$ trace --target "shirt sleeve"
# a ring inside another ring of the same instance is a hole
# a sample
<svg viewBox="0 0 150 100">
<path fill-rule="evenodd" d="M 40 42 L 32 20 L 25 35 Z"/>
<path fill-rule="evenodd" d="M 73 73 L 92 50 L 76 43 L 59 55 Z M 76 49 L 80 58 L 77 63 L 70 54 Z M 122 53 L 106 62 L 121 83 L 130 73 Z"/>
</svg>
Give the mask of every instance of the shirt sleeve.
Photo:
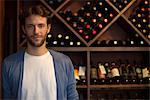
<svg viewBox="0 0 150 100">
<path fill-rule="evenodd" d="M 10 75 L 6 72 L 8 72 L 7 69 L 8 65 L 7 67 L 7 63 L 5 60 L 2 65 L 2 87 L 3 91 L 1 92 L 3 92 L 3 96 L 4 100 L 6 99 L 10 99 L 11 97 L 11 93 L 9 81 L 8 75 Z"/>
<path fill-rule="evenodd" d="M 70 59 L 68 61 L 68 67 L 66 68 L 68 68 L 67 72 L 68 76 L 67 74 L 68 78 L 67 92 L 67 100 L 79 100 L 78 91 L 77 93 L 76 86 L 76 81 L 74 75 L 74 68 L 72 63 Z"/>
</svg>

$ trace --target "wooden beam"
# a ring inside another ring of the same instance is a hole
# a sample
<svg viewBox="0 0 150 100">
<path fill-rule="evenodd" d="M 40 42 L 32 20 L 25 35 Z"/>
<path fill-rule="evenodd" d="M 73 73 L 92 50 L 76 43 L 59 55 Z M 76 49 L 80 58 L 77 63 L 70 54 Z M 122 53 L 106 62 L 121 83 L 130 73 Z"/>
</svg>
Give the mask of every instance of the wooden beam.
<svg viewBox="0 0 150 100">
<path fill-rule="evenodd" d="M 1 71 L 2 61 L 4 54 L 3 50 L 4 52 L 3 47 L 4 42 L 3 44 L 3 38 L 4 34 L 3 36 L 4 32 L 3 34 L 4 30 L 3 31 L 4 27 L 3 29 L 4 25 L 4 0 L 0 0 L 0 98 L 2 98 L 2 85 L 1 81 L 2 83 Z"/>
</svg>

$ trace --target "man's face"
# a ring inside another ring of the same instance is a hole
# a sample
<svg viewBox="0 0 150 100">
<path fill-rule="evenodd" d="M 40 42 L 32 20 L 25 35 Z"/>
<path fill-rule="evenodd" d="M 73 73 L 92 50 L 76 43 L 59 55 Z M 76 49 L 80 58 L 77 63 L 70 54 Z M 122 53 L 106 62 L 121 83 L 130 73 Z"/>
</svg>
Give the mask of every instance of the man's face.
<svg viewBox="0 0 150 100">
<path fill-rule="evenodd" d="M 47 19 L 48 18 L 37 15 L 32 15 L 28 17 L 25 19 L 25 28 L 24 26 L 23 30 L 26 35 L 27 40 L 29 44 L 35 47 L 39 47 L 43 45 L 45 43 L 46 39 L 47 33 L 49 33 L 50 29 L 50 25 L 47 25 Z"/>
</svg>

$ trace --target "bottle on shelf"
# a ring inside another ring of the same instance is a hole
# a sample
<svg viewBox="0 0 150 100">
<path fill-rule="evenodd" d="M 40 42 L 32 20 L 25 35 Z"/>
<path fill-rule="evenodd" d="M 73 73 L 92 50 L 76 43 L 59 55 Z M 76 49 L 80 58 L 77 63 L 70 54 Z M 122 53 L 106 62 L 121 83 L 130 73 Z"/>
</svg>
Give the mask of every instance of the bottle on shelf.
<svg viewBox="0 0 150 100">
<path fill-rule="evenodd" d="M 85 8 L 83 7 L 81 7 L 78 11 L 77 13 L 79 17 L 80 19 L 80 17 L 84 17 Z"/>
<path fill-rule="evenodd" d="M 120 73 L 121 77 L 121 83 L 124 84 L 128 84 L 129 82 L 128 76 L 129 70 L 128 72 L 128 67 L 124 62 L 123 63 L 121 59 L 119 59 L 120 66 L 121 70 L 120 71 L 121 75 Z"/>
<path fill-rule="evenodd" d="M 80 80 L 79 75 L 79 67 L 76 65 L 74 65 L 74 74 L 76 81 L 77 86 L 78 85 Z"/>
<path fill-rule="evenodd" d="M 137 84 L 136 71 L 135 65 L 132 63 L 127 65 L 130 65 L 128 66 L 129 74 L 128 76 L 131 84 Z M 127 62 L 128 64 L 128 61 Z"/>
<path fill-rule="evenodd" d="M 85 3 L 78 11 L 73 14 L 71 10 L 68 9 L 68 10 L 64 12 L 62 11 L 60 11 L 62 16 L 68 23 L 70 25 L 74 28 L 76 32 L 78 32 L 81 37 L 88 42 L 94 38 L 110 21 L 114 18 L 116 14 L 115 10 L 114 10 L 104 1 L 85 1 Z"/>
<path fill-rule="evenodd" d="M 138 63 L 135 61 L 134 62 L 136 74 L 137 83 L 140 84 L 143 82 L 142 75 L 142 69 L 140 64 L 136 64 Z"/>
<path fill-rule="evenodd" d="M 79 84 L 82 85 L 86 85 L 87 81 L 86 80 L 86 66 L 80 65 L 79 68 L 79 75 L 80 79 Z"/>
<path fill-rule="evenodd" d="M 111 72 L 112 76 L 113 84 L 120 84 L 120 77 L 119 68 L 118 70 L 119 66 L 114 62 L 112 62 L 111 65 Z"/>
<path fill-rule="evenodd" d="M 102 40 L 98 40 L 91 45 L 97 47 L 100 46 L 101 42 L 101 41 Z"/>
<path fill-rule="evenodd" d="M 130 64 L 128 58 L 126 61 L 126 64 L 128 72 L 128 77 L 129 83 L 133 84 L 138 83 L 136 81 L 136 77 L 135 66 L 132 66 L 131 63 Z"/>
<path fill-rule="evenodd" d="M 98 84 L 98 74 L 97 70 L 98 70 L 96 66 L 92 66 L 91 69 L 91 84 Z"/>
<path fill-rule="evenodd" d="M 92 1 L 86 1 L 86 2 L 84 6 L 86 12 L 88 12 L 92 10 Z"/>
<path fill-rule="evenodd" d="M 134 27 L 135 25 L 140 32 L 141 30 L 141 34 L 142 32 L 143 34 L 146 38 L 150 40 L 149 35 L 149 19 L 150 21 L 149 13 L 150 9 L 149 11 L 149 1 L 147 0 L 141 0 L 140 4 L 139 5 L 134 14 L 129 17 L 129 20 L 133 23 Z"/>
<path fill-rule="evenodd" d="M 130 37 L 130 39 L 134 41 L 134 46 L 140 47 L 144 46 L 148 46 L 148 43 L 144 42 L 146 41 L 140 37 L 139 34 L 135 33 L 134 32 L 133 36 Z"/>
<path fill-rule="evenodd" d="M 64 41 L 65 47 L 68 47 L 69 45 L 70 40 L 70 36 L 66 33 L 64 36 Z"/>
<path fill-rule="evenodd" d="M 53 38 L 51 33 L 48 33 L 47 37 L 46 38 L 46 44 L 47 46 L 51 46 L 52 44 Z"/>
<path fill-rule="evenodd" d="M 149 77 L 150 73 L 146 64 L 142 62 L 141 64 L 142 68 L 142 81 L 143 79 L 142 83 L 145 84 L 149 84 L 150 80 L 150 75 Z"/>
<path fill-rule="evenodd" d="M 113 47 L 116 46 L 114 47 L 121 46 L 126 46 L 126 41 L 125 43 L 121 40 L 97 40 L 93 45 L 93 46 L 106 47 Z"/>
<path fill-rule="evenodd" d="M 114 3 L 114 6 L 120 10 L 124 9 L 128 4 L 131 0 L 110 0 L 113 5 Z"/>
<path fill-rule="evenodd" d="M 44 0 L 54 9 L 55 9 L 61 5 L 64 1 L 65 0 Z"/>
<path fill-rule="evenodd" d="M 63 34 L 62 33 L 58 33 L 56 38 L 57 44 L 57 46 L 63 46 L 64 45 L 63 40 Z"/>
<path fill-rule="evenodd" d="M 98 83 L 99 85 L 104 84 L 106 84 L 106 70 L 104 66 L 100 61 L 98 64 L 98 78 L 99 76 Z"/>
<path fill-rule="evenodd" d="M 136 41 L 137 46 L 141 47 L 142 46 L 148 46 L 148 44 L 137 34 L 135 34 L 134 37 L 135 43 Z"/>
<path fill-rule="evenodd" d="M 109 62 L 105 62 L 104 66 L 106 71 L 106 78 L 105 83 L 108 84 L 112 84 L 113 82 L 111 70 L 111 66 L 110 66 Z"/>
<path fill-rule="evenodd" d="M 72 16 L 73 18 L 72 11 L 70 9 L 67 9 L 66 13 L 65 11 L 65 20 L 69 23 L 73 22 L 72 21 Z"/>
<path fill-rule="evenodd" d="M 119 46 L 123 46 L 122 40 L 109 40 L 108 44 L 106 45 L 111 47 L 115 46 L 115 47 Z"/>
</svg>

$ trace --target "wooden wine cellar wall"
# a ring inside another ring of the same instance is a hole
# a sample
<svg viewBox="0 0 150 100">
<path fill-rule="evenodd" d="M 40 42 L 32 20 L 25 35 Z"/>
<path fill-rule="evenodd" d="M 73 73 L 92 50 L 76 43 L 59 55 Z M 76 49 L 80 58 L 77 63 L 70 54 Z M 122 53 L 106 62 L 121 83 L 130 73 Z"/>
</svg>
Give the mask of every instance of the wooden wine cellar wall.
<svg viewBox="0 0 150 100">
<path fill-rule="evenodd" d="M 150 26 L 148 21 L 150 17 L 148 13 L 150 9 L 148 5 L 150 2 L 149 0 L 35 0 L 38 1 L 43 5 L 51 12 L 52 22 L 52 28 L 51 32 L 47 35 L 47 47 L 63 53 L 69 56 L 73 63 L 75 68 L 75 72 L 79 76 L 75 76 L 77 80 L 77 89 L 79 94 L 80 100 L 105 100 L 128 99 L 149 99 L 149 90 L 150 86 L 149 83 L 150 75 L 149 71 L 150 71 L 149 57 L 150 51 L 150 37 L 149 30 Z M 26 41 L 25 37 L 21 34 L 21 30 L 17 27 L 17 49 L 24 48 L 26 45 Z M 120 75 L 114 77 L 110 77 L 107 73 L 112 73 L 105 69 L 109 63 L 109 65 L 111 72 L 113 68 L 118 68 L 118 70 Z M 20 9 L 23 8 L 28 1 L 24 0 L 18 0 L 18 4 L 17 9 L 18 9 L 17 16 L 19 16 Z M 105 77 L 101 78 L 97 74 L 103 74 L 98 71 L 103 67 L 106 71 L 106 73 L 103 69 Z M 134 77 L 134 79 L 129 79 L 128 71 L 134 69 L 134 75 L 130 75 Z M 127 70 L 125 74 L 123 65 L 127 68 L 132 68 Z M 93 70 L 97 70 L 96 71 L 96 76 L 92 76 Z M 149 74 L 145 77 L 144 76 L 144 70 Z M 19 20 L 17 20 L 17 26 L 19 27 Z M 140 70 L 136 68 L 140 68 Z"/>
<path fill-rule="evenodd" d="M 4 53 L 3 46 L 3 34 L 4 30 L 3 29 L 4 25 L 3 27 L 4 23 L 4 0 L 1 0 L 0 3 L 0 24 L 1 22 L 0 27 L 0 80 L 2 80 L 1 75 L 1 68 L 2 60 L 4 56 L 3 51 Z M 1 97 L 2 92 L 2 88 L 1 87 L 2 83 L 1 82 L 3 81 L 0 81 L 0 99 L 2 96 Z"/>
</svg>

